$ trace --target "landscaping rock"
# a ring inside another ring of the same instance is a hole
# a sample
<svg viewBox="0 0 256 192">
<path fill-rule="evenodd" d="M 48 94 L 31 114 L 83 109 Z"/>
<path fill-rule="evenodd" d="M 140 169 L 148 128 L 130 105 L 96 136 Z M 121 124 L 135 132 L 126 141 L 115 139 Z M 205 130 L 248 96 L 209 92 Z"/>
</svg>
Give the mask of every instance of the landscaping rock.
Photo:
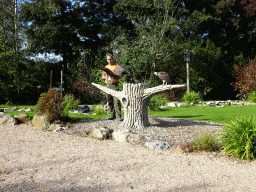
<svg viewBox="0 0 256 192">
<path fill-rule="evenodd" d="M 128 141 L 129 143 L 140 144 L 145 143 L 145 139 L 146 139 L 143 135 L 135 134 L 130 134 L 128 137 Z"/>
<path fill-rule="evenodd" d="M 176 152 L 180 154 L 182 154 L 186 152 L 192 152 L 193 150 L 193 145 L 189 142 L 185 142 L 187 143 L 183 143 L 176 148 Z"/>
<path fill-rule="evenodd" d="M 61 128 L 61 124 L 51 124 L 47 130 L 50 131 L 59 130 Z"/>
<path fill-rule="evenodd" d="M 54 132 L 58 132 L 68 129 L 67 127 L 60 127 L 54 130 L 52 131 Z"/>
<path fill-rule="evenodd" d="M 47 128 L 48 129 L 50 125 L 48 121 L 47 120 L 47 115 L 42 115 L 36 114 L 33 119 L 32 121 L 32 125 L 39 128 L 43 129 Z"/>
<path fill-rule="evenodd" d="M 125 130 L 120 130 L 114 131 L 112 135 L 114 140 L 121 142 L 128 142 L 128 138 L 131 133 L 131 130 L 127 129 L 123 129 Z"/>
<path fill-rule="evenodd" d="M 5 125 L 16 125 L 17 124 L 17 120 L 15 118 L 8 114 L 8 115 L 2 112 L 0 112 L 0 124 Z"/>
<path fill-rule="evenodd" d="M 32 109 L 30 108 L 26 109 L 24 110 L 26 111 L 32 111 Z"/>
<path fill-rule="evenodd" d="M 18 110 L 16 111 L 25 111 L 26 109 L 27 108 L 23 108 Z"/>
<path fill-rule="evenodd" d="M 101 127 L 97 128 L 94 128 L 91 134 L 91 136 L 92 136 L 94 137 L 103 140 L 101 139 L 106 139 L 110 137 L 111 137 L 112 130 L 109 129 L 105 127 Z"/>
<path fill-rule="evenodd" d="M 13 108 L 9 111 L 12 112 L 13 112 L 17 110 L 17 107 L 11 107 Z"/>
<path fill-rule="evenodd" d="M 155 140 L 157 141 L 151 142 L 146 142 L 145 145 L 146 146 L 153 149 L 162 149 L 160 150 L 166 149 L 170 147 L 170 146 L 171 145 L 166 142 Z"/>
<path fill-rule="evenodd" d="M 16 118 L 18 121 L 23 123 L 27 121 L 28 121 L 29 117 L 28 115 L 24 113 L 21 113 L 17 115 Z"/>
</svg>

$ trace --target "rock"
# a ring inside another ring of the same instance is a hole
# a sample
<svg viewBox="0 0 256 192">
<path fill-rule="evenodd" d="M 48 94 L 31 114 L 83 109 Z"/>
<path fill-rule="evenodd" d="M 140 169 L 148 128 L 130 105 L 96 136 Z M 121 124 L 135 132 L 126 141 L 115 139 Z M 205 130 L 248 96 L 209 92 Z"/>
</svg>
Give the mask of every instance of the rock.
<svg viewBox="0 0 256 192">
<path fill-rule="evenodd" d="M 67 127 L 60 127 L 54 130 L 52 131 L 54 132 L 58 132 L 68 129 Z"/>
<path fill-rule="evenodd" d="M 172 107 L 177 107 L 178 106 L 176 102 L 171 102 L 173 103 L 168 103 L 167 106 Z"/>
<path fill-rule="evenodd" d="M 26 109 L 27 108 L 22 108 L 18 110 L 16 111 L 25 111 Z"/>
<path fill-rule="evenodd" d="M 78 113 L 86 113 L 90 112 L 90 107 L 88 105 L 84 105 L 84 106 L 78 108 Z"/>
<path fill-rule="evenodd" d="M 176 148 L 176 152 L 182 154 L 186 152 L 192 152 L 193 150 L 193 145 L 189 142 L 185 142 L 187 143 L 183 143 Z"/>
<path fill-rule="evenodd" d="M 21 122 L 23 123 L 27 121 L 28 121 L 29 117 L 28 115 L 24 113 L 21 113 L 17 115 L 16 119 Z"/>
<path fill-rule="evenodd" d="M 49 131 L 60 130 L 61 128 L 61 124 L 51 124 L 47 130 Z"/>
<path fill-rule="evenodd" d="M 0 124 L 5 125 L 16 125 L 17 123 L 17 122 L 16 118 L 15 118 L 8 114 L 8 115 L 2 112 L 0 112 Z"/>
<path fill-rule="evenodd" d="M 163 149 L 161 150 L 169 148 L 170 146 L 171 145 L 166 142 L 164 142 L 156 140 L 157 141 L 151 142 L 146 142 L 145 145 L 146 146 L 153 149 Z"/>
<path fill-rule="evenodd" d="M 131 133 L 131 130 L 127 129 L 123 129 L 125 130 L 120 130 L 114 131 L 112 135 L 114 140 L 121 142 L 128 142 L 128 138 Z"/>
<path fill-rule="evenodd" d="M 98 128 L 94 128 L 92 132 L 91 131 L 91 136 L 92 136 L 94 137 L 103 140 L 101 139 L 106 139 L 110 137 L 111 137 L 112 130 L 109 129 L 105 127 L 100 127 Z"/>
<path fill-rule="evenodd" d="M 12 112 L 13 112 L 17 110 L 17 107 L 11 107 L 13 108 L 9 111 Z"/>
<path fill-rule="evenodd" d="M 50 125 L 48 121 L 47 120 L 47 115 L 42 115 L 36 114 L 33 119 L 32 121 L 32 125 L 39 128 L 43 129 L 47 128 L 45 129 L 48 129 Z"/>
<path fill-rule="evenodd" d="M 32 109 L 30 108 L 26 109 L 24 110 L 26 111 L 32 111 Z"/>
<path fill-rule="evenodd" d="M 7 112 L 8 108 L 0 108 L 0 112 Z"/>
</svg>

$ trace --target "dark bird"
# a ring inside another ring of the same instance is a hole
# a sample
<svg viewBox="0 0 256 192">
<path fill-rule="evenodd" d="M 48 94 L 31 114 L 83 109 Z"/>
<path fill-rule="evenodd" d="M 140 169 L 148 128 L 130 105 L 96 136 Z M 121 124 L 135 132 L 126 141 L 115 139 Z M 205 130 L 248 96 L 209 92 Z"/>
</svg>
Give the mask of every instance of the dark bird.
<svg viewBox="0 0 256 192">
<path fill-rule="evenodd" d="M 125 74 L 132 74 L 132 71 L 130 67 L 126 66 L 116 65 L 116 67 L 112 72 L 110 69 L 103 67 L 105 68 L 100 67 L 102 68 L 99 68 L 107 73 L 107 78 L 111 83 L 114 79 L 118 79 L 123 78 L 121 77 Z"/>
<path fill-rule="evenodd" d="M 170 84 L 175 84 L 176 82 L 175 78 L 171 76 L 167 73 L 165 72 L 154 72 L 154 74 L 158 76 L 163 82 L 163 86 L 165 83 L 165 85 Z"/>
</svg>

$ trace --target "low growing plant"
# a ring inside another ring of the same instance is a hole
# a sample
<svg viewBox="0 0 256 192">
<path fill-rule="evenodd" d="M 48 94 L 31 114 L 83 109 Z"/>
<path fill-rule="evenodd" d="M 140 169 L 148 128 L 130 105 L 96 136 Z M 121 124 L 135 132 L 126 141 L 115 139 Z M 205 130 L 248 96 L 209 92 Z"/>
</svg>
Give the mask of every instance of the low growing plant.
<svg viewBox="0 0 256 192">
<path fill-rule="evenodd" d="M 248 118 L 242 117 L 241 118 L 231 122 L 231 123 L 226 125 L 222 131 L 222 136 L 221 140 L 224 146 L 223 147 L 223 153 L 226 155 L 233 157 L 239 158 L 243 160 L 254 160 L 256 153 L 256 119 L 254 115 Z"/>
<path fill-rule="evenodd" d="M 193 149 L 196 151 L 214 151 L 219 149 L 220 147 L 220 143 L 218 139 L 217 140 L 217 136 L 209 133 L 203 133 L 203 134 L 196 138 L 193 143 Z"/>
<path fill-rule="evenodd" d="M 253 92 L 249 94 L 248 99 L 248 101 L 256 102 L 256 91 L 253 91 Z"/>
<path fill-rule="evenodd" d="M 42 93 L 40 96 L 35 110 L 41 114 L 46 114 L 49 122 L 51 123 L 52 122 L 66 117 L 63 114 L 64 108 L 62 104 L 62 100 L 63 101 L 60 95 L 59 91 L 53 89 L 49 89 L 47 93 Z"/>
<path fill-rule="evenodd" d="M 192 103 L 197 104 L 201 101 L 202 101 L 202 99 L 199 93 L 197 93 L 193 91 L 189 92 L 186 92 L 182 99 L 182 101 L 186 103 L 188 106 Z"/>
<path fill-rule="evenodd" d="M 66 94 L 64 97 L 63 102 L 62 100 L 62 104 L 64 108 L 64 115 L 67 116 L 70 109 L 76 109 L 78 105 L 80 102 L 80 100 L 75 100 L 74 96 L 71 94 Z"/>
<path fill-rule="evenodd" d="M 157 94 L 155 95 L 150 99 L 149 104 L 148 106 L 150 110 L 155 111 L 159 111 L 161 106 L 164 106 L 167 102 L 168 104 L 168 99 L 164 96 L 161 95 L 161 94 Z"/>
<path fill-rule="evenodd" d="M 105 113 L 104 108 L 102 105 L 99 105 L 95 107 L 94 112 L 95 113 L 98 115 L 103 114 Z"/>
</svg>

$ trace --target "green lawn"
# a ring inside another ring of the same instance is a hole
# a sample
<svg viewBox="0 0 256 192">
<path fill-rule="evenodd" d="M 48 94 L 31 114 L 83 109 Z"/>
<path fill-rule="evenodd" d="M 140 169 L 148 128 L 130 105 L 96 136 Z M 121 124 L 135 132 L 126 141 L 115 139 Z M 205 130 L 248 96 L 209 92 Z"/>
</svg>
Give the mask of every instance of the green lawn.
<svg viewBox="0 0 256 192">
<path fill-rule="evenodd" d="M 249 106 L 233 106 L 217 107 L 199 106 L 181 107 L 177 107 L 173 108 L 171 107 L 165 108 L 160 111 L 156 112 L 149 111 L 149 116 L 156 116 L 169 117 L 176 118 L 189 119 L 205 121 L 209 121 L 223 124 L 228 123 L 236 118 L 240 118 L 242 116 L 248 117 L 256 113 L 256 105 L 251 105 Z"/>
<path fill-rule="evenodd" d="M 214 107 L 201 106 L 179 107 L 169 107 L 162 109 L 159 111 L 149 111 L 148 115 L 151 116 L 156 116 L 176 118 L 189 119 L 194 120 L 209 121 L 223 124 L 228 123 L 236 118 L 240 118 L 242 116 L 246 117 L 250 117 L 251 115 L 255 114 L 256 110 L 256 105 L 251 105 L 249 106 L 236 106 Z M 110 116 L 106 114 L 96 115 L 88 115 L 69 113 L 69 117 L 70 117 L 74 120 L 82 120 L 87 119 L 104 118 L 108 117 Z M 36 114 L 34 111 L 30 112 L 19 112 L 15 111 L 17 112 L 7 112 L 7 114 L 11 114 L 12 116 L 16 115 L 20 113 L 24 113 L 28 114 L 31 118 Z M 30 106 L 26 105 L 26 106 L 22 105 L 24 106 L 17 106 L 18 109 L 24 108 L 30 108 L 35 109 L 35 106 Z M 0 108 L 11 108 L 13 107 L 2 105 L 0 105 Z M 123 116 L 123 111 L 122 114 Z"/>
</svg>

